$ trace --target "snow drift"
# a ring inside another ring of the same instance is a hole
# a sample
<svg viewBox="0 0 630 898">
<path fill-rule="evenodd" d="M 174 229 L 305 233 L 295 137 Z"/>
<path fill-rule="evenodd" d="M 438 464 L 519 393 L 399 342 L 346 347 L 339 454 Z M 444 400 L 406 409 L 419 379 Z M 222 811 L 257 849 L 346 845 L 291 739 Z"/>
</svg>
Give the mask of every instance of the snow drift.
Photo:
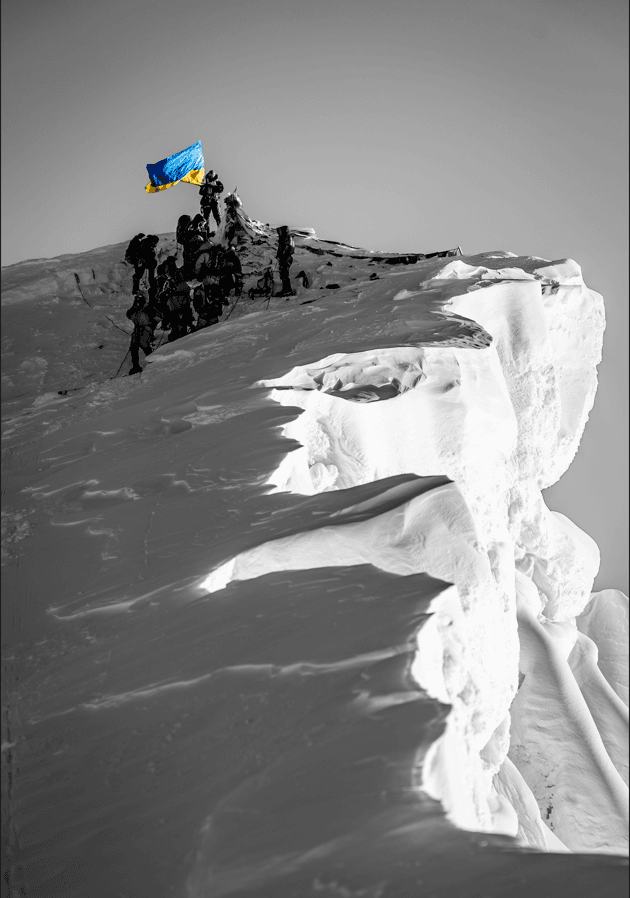
<svg viewBox="0 0 630 898">
<path fill-rule="evenodd" d="M 5 486 L 3 570 L 13 599 L 3 610 L 12 633 L 6 705 L 12 868 L 37 895 L 62 882 L 67 894 L 85 894 L 93 881 L 111 885 L 122 869 L 132 895 L 184 888 L 188 895 L 417 894 L 419 862 L 425 887 L 439 894 L 474 894 L 475 876 L 509 894 L 530 894 L 538 879 L 618 882 L 619 859 L 627 849 L 627 598 L 614 590 L 591 594 L 599 559 L 596 544 L 565 517 L 547 509 L 541 494 L 571 464 L 594 400 L 604 324 L 603 298 L 585 286 L 578 264 L 496 252 L 470 257 L 392 262 L 377 254 L 323 241 L 307 230 L 297 236 L 294 270 L 306 269 L 312 285 L 293 300 L 239 301 L 228 320 L 157 350 L 141 377 L 103 381 L 121 348 L 129 277 L 118 247 L 3 269 L 8 339 L 3 370 Z M 247 289 L 274 255 L 273 231 L 260 223 L 240 241 Z M 93 872 L 74 873 L 70 858 L 77 844 Z M 47 324 L 30 339 L 20 329 L 28 317 Z M 32 872 L 42 838 L 47 847 L 41 877 Z"/>
</svg>

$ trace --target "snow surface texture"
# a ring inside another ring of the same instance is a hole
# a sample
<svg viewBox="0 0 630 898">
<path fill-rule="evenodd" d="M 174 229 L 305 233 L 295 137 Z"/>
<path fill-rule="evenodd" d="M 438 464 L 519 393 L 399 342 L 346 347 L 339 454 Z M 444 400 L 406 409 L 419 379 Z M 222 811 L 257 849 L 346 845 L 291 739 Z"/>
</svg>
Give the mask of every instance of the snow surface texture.
<svg viewBox="0 0 630 898">
<path fill-rule="evenodd" d="M 10 853 L 31 894 L 48 894 L 53 875 L 69 895 L 88 894 L 54 853 L 42 861 L 40 840 L 73 845 L 72 826 L 59 812 L 44 825 L 38 783 L 43 769 L 55 786 L 54 802 L 87 832 L 82 850 L 101 884 L 123 869 L 132 894 L 155 894 L 176 874 L 187 879 L 188 895 L 416 894 L 416 880 L 393 892 L 393 857 L 423 857 L 424 885 L 472 895 L 469 849 L 455 848 L 457 828 L 488 834 L 478 874 L 512 895 L 531 894 L 498 872 L 497 852 L 510 843 L 564 855 L 560 875 L 568 876 L 571 853 L 623 854 L 627 849 L 628 599 L 616 590 L 590 593 L 599 562 L 596 544 L 566 518 L 547 509 L 541 495 L 571 464 L 594 399 L 604 323 L 602 297 L 585 287 L 578 264 L 503 253 L 416 262 L 324 241 L 307 229 L 297 232 L 293 274 L 304 268 L 312 283 L 292 300 L 238 300 L 220 324 L 159 348 L 140 377 L 111 379 L 126 348 L 129 271 L 120 261 L 125 245 L 4 268 L 3 565 L 14 602 L 2 608 L 15 638 L 7 664 L 5 753 L 13 790 L 22 783 L 19 808 L 9 794 Z M 239 246 L 248 290 L 275 256 L 274 231 L 243 213 Z M 462 859 L 460 872 L 429 872 L 438 853 L 425 822 Z M 118 826 L 103 852 L 88 840 L 113 818 Z M 138 837 L 148 818 L 162 821 L 149 849 Z M 59 747 L 42 762 L 37 741 Z M 131 794 L 140 782 L 143 797 L 116 799 L 117 789 Z M 28 878 L 34 860 L 50 872 Z M 161 252 L 173 248 L 172 235 L 162 235 Z M 31 836 L 35 819 L 44 836 Z"/>
</svg>

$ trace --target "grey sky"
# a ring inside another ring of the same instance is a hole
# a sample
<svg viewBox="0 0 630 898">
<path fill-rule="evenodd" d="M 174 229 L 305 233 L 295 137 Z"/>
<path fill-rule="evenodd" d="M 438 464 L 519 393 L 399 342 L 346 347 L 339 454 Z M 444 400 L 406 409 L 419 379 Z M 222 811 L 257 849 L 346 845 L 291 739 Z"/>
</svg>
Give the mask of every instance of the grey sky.
<svg viewBox="0 0 630 898">
<path fill-rule="evenodd" d="M 247 213 L 264 221 L 314 227 L 321 236 L 379 249 L 429 251 L 460 245 L 466 253 L 503 249 L 555 259 L 570 256 L 582 264 L 587 284 L 605 295 L 608 323 L 599 397 L 575 465 L 546 498 L 597 539 L 604 559 L 597 587 L 628 587 L 627 560 L 627 2 L 571 0 L 310 0 L 169 0 L 110 0 L 102 2 L 3 0 L 2 264 L 121 242 L 139 231 L 173 231 L 178 215 L 196 209 L 197 191 L 184 184 L 155 195 L 145 195 L 146 165 L 201 139 L 207 166 L 217 169 L 227 189 L 237 186 Z"/>
</svg>

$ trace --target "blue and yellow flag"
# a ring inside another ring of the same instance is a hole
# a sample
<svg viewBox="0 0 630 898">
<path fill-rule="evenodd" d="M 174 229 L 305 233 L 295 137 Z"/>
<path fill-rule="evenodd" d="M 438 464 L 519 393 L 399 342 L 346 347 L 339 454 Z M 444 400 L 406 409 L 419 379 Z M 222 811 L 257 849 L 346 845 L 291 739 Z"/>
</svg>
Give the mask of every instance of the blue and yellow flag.
<svg viewBox="0 0 630 898">
<path fill-rule="evenodd" d="M 151 182 L 145 187 L 146 192 L 151 193 L 164 190 L 180 181 L 187 182 L 199 186 L 203 183 L 204 173 L 204 162 L 203 153 L 200 140 L 197 143 L 154 164 L 147 164 L 146 168 Z"/>
</svg>

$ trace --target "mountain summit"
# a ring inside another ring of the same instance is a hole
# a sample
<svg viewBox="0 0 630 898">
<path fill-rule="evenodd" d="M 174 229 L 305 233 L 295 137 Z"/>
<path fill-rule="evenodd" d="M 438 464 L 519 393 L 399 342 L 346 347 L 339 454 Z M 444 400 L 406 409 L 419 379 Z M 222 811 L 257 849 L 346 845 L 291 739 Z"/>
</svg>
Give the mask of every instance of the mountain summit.
<svg viewBox="0 0 630 898">
<path fill-rule="evenodd" d="M 218 324 L 157 348 L 138 377 L 115 376 L 128 346 L 131 272 L 122 261 L 126 244 L 3 268 L 3 553 L 5 657 L 3 750 L 10 878 L 30 895 L 340 896 L 527 895 L 573 889 L 621 895 L 627 836 L 627 598 L 615 590 L 591 593 L 600 558 L 595 543 L 567 518 L 546 508 L 541 493 L 568 469 L 595 398 L 604 324 L 603 298 L 584 284 L 579 264 L 496 251 L 472 256 L 379 253 L 319 239 L 310 229 L 295 229 L 294 269 L 308 276 L 290 300 L 247 295 L 275 255 L 274 229 L 257 222 L 238 243 L 246 287 Z M 161 256 L 174 250 L 174 234 L 160 235 Z"/>
</svg>

